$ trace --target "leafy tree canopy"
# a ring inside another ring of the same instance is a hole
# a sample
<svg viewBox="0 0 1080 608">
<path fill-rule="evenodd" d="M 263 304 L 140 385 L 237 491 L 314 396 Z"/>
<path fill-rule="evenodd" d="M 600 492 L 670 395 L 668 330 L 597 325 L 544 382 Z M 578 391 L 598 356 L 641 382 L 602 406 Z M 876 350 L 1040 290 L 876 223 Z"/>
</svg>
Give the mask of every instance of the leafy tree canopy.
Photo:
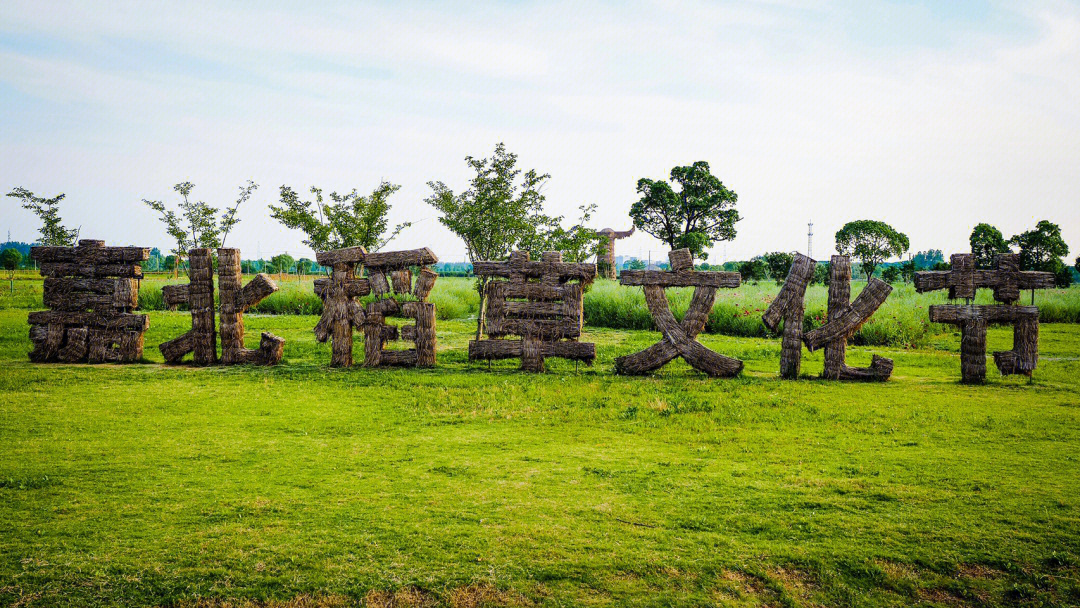
<svg viewBox="0 0 1080 608">
<path fill-rule="evenodd" d="M 163 202 L 156 200 L 143 199 L 144 203 L 159 214 L 170 236 L 174 239 L 176 244 L 172 252 L 179 258 L 186 257 L 189 249 L 202 248 L 216 249 L 224 246 L 228 234 L 239 221 L 237 214 L 239 206 L 248 200 L 258 185 L 249 179 L 246 185 L 240 187 L 236 204 L 226 209 L 218 219 L 219 210 L 202 201 L 192 201 L 190 196 L 195 184 L 189 182 L 183 182 L 175 185 L 173 190 L 180 194 L 179 213 L 167 208 Z"/>
<path fill-rule="evenodd" d="M 1011 238 L 1008 243 L 1018 246 L 1019 250 L 1021 269 L 1026 270 L 1056 272 L 1061 264 L 1061 258 L 1068 254 L 1069 249 L 1061 236 L 1061 231 L 1058 225 L 1043 219 L 1037 224 L 1035 229 L 1022 233 Z"/>
<path fill-rule="evenodd" d="M 22 254 L 17 250 L 13 248 L 8 248 L 0 252 L 0 265 L 6 270 L 10 272 L 12 277 L 15 270 L 17 270 L 22 258 Z"/>
<path fill-rule="evenodd" d="M 287 253 L 283 253 L 272 257 L 271 262 L 280 274 L 289 272 L 296 263 L 295 259 Z"/>
<path fill-rule="evenodd" d="M 869 280 L 879 263 L 890 257 L 902 255 L 910 246 L 908 237 L 884 222 L 872 220 L 858 220 L 846 224 L 835 234 L 836 248 L 841 255 L 853 255 L 860 260 L 862 268 Z"/>
<path fill-rule="evenodd" d="M 400 223 L 388 232 L 388 214 L 391 207 L 388 201 L 391 195 L 400 189 L 399 185 L 383 181 L 367 197 L 359 195 L 357 189 L 345 194 L 329 193 L 329 202 L 324 200 L 322 188 L 312 187 L 309 191 L 316 196 L 314 201 L 301 201 L 296 192 L 289 186 L 280 186 L 280 206 L 269 205 L 271 216 L 290 229 L 300 229 L 308 236 L 303 242 L 317 252 L 349 247 L 361 246 L 370 251 L 378 251 L 407 227 L 411 226 L 411 222 Z"/>
<path fill-rule="evenodd" d="M 738 271 L 744 281 L 758 281 L 763 280 L 766 276 L 768 268 L 764 261 L 760 258 L 755 258 L 741 263 Z"/>
<path fill-rule="evenodd" d="M 707 258 L 706 249 L 716 241 L 733 240 L 736 235 L 735 223 L 741 219 L 736 209 L 737 194 L 723 185 L 720 179 L 711 174 L 709 164 L 703 160 L 692 165 L 675 167 L 671 171 L 669 179 L 680 187 L 677 193 L 667 181 L 642 178 L 637 182 L 637 191 L 642 197 L 631 206 L 630 214 L 635 226 L 664 242 L 672 249 L 688 248 L 694 256 L 700 259 Z"/>
<path fill-rule="evenodd" d="M 775 280 L 777 284 L 782 284 L 787 277 L 793 263 L 794 257 L 791 253 L 781 252 L 772 252 L 764 255 L 763 260 L 768 267 L 769 275 Z"/>
<path fill-rule="evenodd" d="M 38 197 L 32 192 L 21 187 L 17 187 L 11 192 L 7 196 L 19 199 L 23 208 L 30 210 L 43 222 L 40 230 L 40 244 L 46 246 L 74 246 L 78 237 L 79 229 L 66 229 L 63 225 L 59 213 L 59 203 L 66 197 L 63 193 L 51 198 Z"/>
<path fill-rule="evenodd" d="M 984 223 L 979 223 L 973 230 L 970 236 L 970 244 L 976 267 L 981 268 L 992 268 L 997 255 L 1010 252 L 1008 244 L 1000 231 L 994 226 Z"/>
<path fill-rule="evenodd" d="M 499 142 L 490 158 L 465 157 L 466 163 L 475 174 L 466 190 L 456 194 L 442 181 L 428 182 L 433 194 L 424 200 L 440 212 L 439 221 L 463 240 L 470 261 L 503 260 L 515 249 L 527 250 L 534 257 L 547 250 L 563 251 L 567 261 L 583 261 L 598 251 L 602 238 L 596 231 L 585 227 L 596 205 L 581 207 L 581 219 L 569 229 L 562 228 L 562 216 L 551 217 L 544 213 L 544 196 L 540 190 L 550 175 L 541 174 L 534 169 L 523 171 L 517 168 L 517 155 L 507 151 L 504 143 Z M 476 280 L 481 299 L 477 333 L 479 337 L 483 327 L 486 278 Z"/>
<path fill-rule="evenodd" d="M 916 252 L 912 258 L 916 270 L 930 269 L 940 262 L 944 262 L 944 255 L 940 249 L 928 249 L 930 250 Z"/>
<path fill-rule="evenodd" d="M 882 273 L 882 277 L 885 282 L 892 284 L 900 280 L 902 275 L 901 267 L 893 265 L 890 265 L 885 268 Z"/>
</svg>

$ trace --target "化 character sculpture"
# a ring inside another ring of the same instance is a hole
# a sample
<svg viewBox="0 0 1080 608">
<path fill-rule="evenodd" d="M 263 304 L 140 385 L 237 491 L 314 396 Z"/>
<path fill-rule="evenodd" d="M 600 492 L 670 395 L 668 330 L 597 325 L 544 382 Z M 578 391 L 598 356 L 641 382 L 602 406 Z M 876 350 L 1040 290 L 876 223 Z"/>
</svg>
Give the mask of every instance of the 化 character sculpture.
<svg viewBox="0 0 1080 608">
<path fill-rule="evenodd" d="M 950 271 L 917 271 L 914 279 L 916 290 L 922 292 L 948 288 L 948 299 L 967 299 L 967 305 L 930 305 L 929 318 L 931 322 L 959 325 L 961 330 L 961 378 L 964 383 L 982 383 L 986 375 L 986 330 L 989 323 L 1012 323 L 1014 327 L 1014 343 L 1012 351 L 994 352 L 995 363 L 1002 375 L 1017 374 L 1031 375 L 1038 364 L 1039 307 L 1017 305 L 1021 290 L 1045 289 L 1054 287 L 1054 273 L 1019 270 L 1019 256 L 1015 254 L 1001 254 L 996 257 L 994 268 L 989 270 L 976 269 L 973 254 L 953 254 L 950 259 Z M 997 305 L 971 305 L 978 288 L 992 288 Z"/>
<path fill-rule="evenodd" d="M 486 285 L 486 333 L 490 339 L 469 341 L 469 360 L 485 360 L 521 358 L 521 370 L 539 372 L 545 371 L 544 358 L 549 357 L 566 358 L 591 364 L 596 356 L 596 344 L 578 342 L 583 324 L 583 289 L 596 278 L 597 265 L 586 263 L 563 263 L 560 251 L 545 252 L 540 261 L 530 261 L 528 251 L 514 251 L 506 262 L 481 261 L 474 264 L 474 272 L 479 276 L 498 277 Z M 510 335 L 521 336 L 520 340 L 501 339 Z"/>
<path fill-rule="evenodd" d="M 324 302 L 323 313 L 314 331 L 319 342 L 332 341 L 331 366 L 348 367 L 353 364 L 353 328 L 363 331 L 365 340 L 363 366 L 370 367 L 392 365 L 430 367 L 436 365 L 436 306 L 426 300 L 438 276 L 430 267 L 439 261 L 430 249 L 369 253 L 361 246 L 316 253 L 317 262 L 332 269 L 330 278 L 315 280 L 315 291 Z M 386 342 L 400 338 L 414 342 L 414 348 L 405 350 L 389 350 L 384 348 Z M 400 327 L 386 324 L 386 317 L 399 316 L 414 319 L 414 324 Z M 375 299 L 363 307 L 355 298 L 373 294 Z M 368 276 L 364 278 L 356 277 L 357 265 L 366 269 Z M 419 268 L 415 280 L 412 271 L 414 267 Z M 401 303 L 398 298 L 416 298 Z"/>
<path fill-rule="evenodd" d="M 714 377 L 733 377 L 743 370 L 743 361 L 716 353 L 697 342 L 696 337 L 703 329 L 713 306 L 718 288 L 737 288 L 741 283 L 741 276 L 735 272 L 694 271 L 692 256 L 688 248 L 669 252 L 671 271 L 645 270 L 625 270 L 620 277 L 620 285 L 643 286 L 647 304 L 656 326 L 663 335 L 663 339 L 648 348 L 633 354 L 616 358 L 615 371 L 622 374 L 644 374 L 658 369 L 677 357 L 681 357 L 694 368 Z M 689 307 L 681 323 L 676 320 L 671 312 L 665 292 L 668 287 L 690 287 L 695 287 Z"/>
<path fill-rule="evenodd" d="M 874 313 L 884 302 L 892 291 L 892 287 L 884 281 L 872 277 L 854 302 L 850 302 L 851 280 L 851 265 L 849 256 L 831 256 L 828 301 L 828 320 L 826 324 L 805 334 L 802 339 L 810 353 L 825 345 L 823 378 L 834 380 L 866 380 L 885 381 L 891 376 L 893 361 L 875 354 L 869 367 L 864 368 L 848 366 L 845 361 L 847 341 Z"/>
<path fill-rule="evenodd" d="M 259 349 L 246 349 L 243 345 L 244 332 L 243 313 L 276 290 L 278 286 L 268 275 L 260 273 L 245 286 L 241 287 L 240 254 L 239 249 L 217 249 L 222 353 L 220 363 L 227 365 L 246 363 L 273 365 L 279 363 L 283 355 L 284 339 L 269 332 L 262 332 Z M 212 251 L 206 247 L 189 250 L 189 284 L 163 286 L 163 299 L 169 310 L 175 310 L 179 304 L 188 303 L 192 319 L 192 329 L 179 337 L 160 344 L 159 349 L 168 363 L 179 363 L 187 353 L 192 353 L 195 365 L 211 365 L 219 362 L 217 354 L 217 331 L 215 327 L 215 313 Z"/>
<path fill-rule="evenodd" d="M 150 325 L 146 315 L 132 314 L 138 303 L 138 280 L 143 276 L 139 262 L 149 259 L 149 249 L 137 247 L 105 247 L 102 240 L 79 240 L 77 247 L 32 247 L 30 257 L 40 263 L 40 272 L 43 277 L 43 302 L 50 310 L 29 313 L 30 338 L 35 347 L 28 355 L 33 362 L 133 362 L 142 358 L 144 333 Z"/>
</svg>

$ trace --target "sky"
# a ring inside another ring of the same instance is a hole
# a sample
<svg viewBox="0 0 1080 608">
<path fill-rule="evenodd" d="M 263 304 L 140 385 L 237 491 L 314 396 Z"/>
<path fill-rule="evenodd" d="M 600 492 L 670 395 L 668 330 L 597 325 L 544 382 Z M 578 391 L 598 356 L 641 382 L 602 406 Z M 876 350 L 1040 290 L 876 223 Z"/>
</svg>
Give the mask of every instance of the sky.
<svg viewBox="0 0 1080 608">
<path fill-rule="evenodd" d="M 500 141 L 519 156 L 519 166 L 552 174 L 544 190 L 549 213 L 575 218 L 579 205 L 596 203 L 595 228 L 628 229 L 638 178 L 666 179 L 672 167 L 703 160 L 738 197 L 738 237 L 710 249 L 708 262 L 743 259 L 769 251 L 807 251 L 807 223 L 813 221 L 815 259 L 834 254 L 833 234 L 848 220 L 881 219 L 910 237 L 911 251 L 933 248 L 962 253 L 975 223 L 991 222 L 1008 237 L 1047 219 L 1060 224 L 1072 258 L 1080 253 L 1080 4 L 1064 2 L 904 2 L 771 0 L 754 3 L 645 2 L 233 3 L 64 2 L 5 0 L 0 9 L 0 190 L 22 186 L 40 194 L 66 193 L 62 216 L 83 235 L 119 245 L 171 246 L 164 228 L 142 198 L 178 202 L 173 184 L 191 180 L 195 197 L 223 208 L 249 178 L 260 184 L 227 243 L 251 258 L 282 253 L 312 257 L 299 232 L 286 229 L 267 215 L 282 186 L 368 193 L 384 179 L 402 187 L 392 198 L 391 222 L 413 221 L 386 249 L 431 248 L 444 262 L 465 260 L 464 244 L 438 223 L 437 212 L 424 202 L 434 179 L 462 191 L 470 177 L 465 156 L 488 157 Z M 0 229 L 17 241 L 35 239 L 38 221 L 11 198 L 0 199 Z M 616 246 L 619 254 L 665 259 L 667 247 L 641 231 Z"/>
</svg>

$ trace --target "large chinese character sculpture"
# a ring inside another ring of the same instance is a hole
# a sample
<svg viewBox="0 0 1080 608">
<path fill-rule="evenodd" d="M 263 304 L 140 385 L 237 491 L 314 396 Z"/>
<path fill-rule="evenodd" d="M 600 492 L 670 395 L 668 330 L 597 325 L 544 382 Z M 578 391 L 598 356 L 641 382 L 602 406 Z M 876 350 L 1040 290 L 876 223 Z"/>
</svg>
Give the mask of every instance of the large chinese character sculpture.
<svg viewBox="0 0 1080 608">
<path fill-rule="evenodd" d="M 989 323 L 1012 323 L 1014 327 L 1014 350 L 994 353 L 995 363 L 1002 375 L 1017 374 L 1031 375 L 1038 362 L 1038 332 L 1039 312 L 1036 306 L 1017 306 L 1021 290 L 1053 288 L 1055 275 L 1048 272 L 1020 271 L 1018 254 L 1004 254 L 997 256 L 994 268 L 989 270 L 975 269 L 973 254 L 955 254 L 950 257 L 951 267 L 949 271 L 924 271 L 915 273 L 915 286 L 918 293 L 948 288 L 948 298 L 969 300 L 967 305 L 930 305 L 929 310 L 930 321 L 958 325 L 961 330 L 961 378 L 963 383 L 982 383 L 986 378 L 986 330 Z M 971 305 L 978 288 L 992 288 L 994 298 L 1000 305 Z"/>
<path fill-rule="evenodd" d="M 804 315 L 804 299 L 806 289 L 812 279 L 816 262 L 807 256 L 797 253 L 784 284 L 777 296 L 763 314 L 762 320 L 771 330 L 776 331 L 782 320 L 784 324 L 781 350 L 780 377 L 792 379 L 797 378 L 800 372 Z"/>
<path fill-rule="evenodd" d="M 469 360 L 485 360 L 521 358 L 521 370 L 539 372 L 545 371 L 544 358 L 549 357 L 566 358 L 591 364 L 596 356 L 596 344 L 578 342 L 583 324 L 583 289 L 596 278 L 596 265 L 587 263 L 563 263 L 560 252 L 545 252 L 540 261 L 530 261 L 528 251 L 514 251 L 506 262 L 481 261 L 474 264 L 474 271 L 478 276 L 493 277 L 486 287 L 485 329 L 489 339 L 469 341 Z M 519 336 L 521 340 L 507 340 L 505 336 Z"/>
<path fill-rule="evenodd" d="M 29 256 L 40 264 L 40 272 L 44 278 L 43 304 L 51 310 L 29 313 L 30 338 L 35 347 L 28 356 L 35 362 L 132 362 L 143 358 L 143 336 L 149 325 L 147 315 L 132 314 L 138 303 L 137 279 L 143 277 L 139 262 L 149 259 L 149 249 L 137 247 L 105 247 L 102 240 L 80 240 L 77 247 L 33 247 Z"/>
<path fill-rule="evenodd" d="M 598 270 L 605 278 L 612 279 L 616 279 L 615 254 L 615 247 L 616 241 L 631 236 L 635 232 L 636 226 L 632 226 L 629 231 L 617 231 L 611 228 L 604 228 L 597 233 L 606 238 L 601 241 L 601 247 L 597 254 Z"/>
<path fill-rule="evenodd" d="M 671 271 L 625 270 L 619 278 L 622 285 L 643 286 L 647 305 L 657 328 L 663 335 L 663 339 L 646 349 L 628 356 L 618 357 L 615 362 L 616 373 L 625 374 L 644 374 L 660 368 L 680 355 L 692 367 L 714 377 L 730 377 L 739 374 L 743 368 L 743 361 L 711 351 L 696 340 L 696 336 L 703 330 L 714 303 L 718 288 L 737 288 L 741 283 L 741 276 L 735 272 L 700 272 L 694 270 L 692 256 L 688 248 L 669 252 Z M 689 307 L 681 323 L 676 320 L 671 312 L 665 292 L 667 287 L 691 287 L 695 288 Z"/>
<path fill-rule="evenodd" d="M 246 363 L 273 365 L 281 361 L 285 340 L 269 332 L 262 332 L 259 349 L 246 349 L 243 344 L 244 332 L 243 313 L 279 288 L 268 275 L 260 273 L 246 286 L 241 287 L 240 254 L 239 249 L 217 249 L 222 352 L 220 363 L 227 365 Z M 217 354 L 217 331 L 215 327 L 215 312 L 212 250 L 206 247 L 189 250 L 189 283 L 184 285 L 171 285 L 163 288 L 163 299 L 168 309 L 175 310 L 179 304 L 189 304 L 192 321 L 192 329 L 179 337 L 160 344 L 159 349 L 167 362 L 178 363 L 190 352 L 196 365 L 211 365 L 219 362 Z"/>
<path fill-rule="evenodd" d="M 848 366 L 846 362 L 846 348 L 848 339 L 865 323 L 884 302 L 892 291 L 892 287 L 885 282 L 872 277 L 854 302 L 850 302 L 851 265 L 849 256 L 831 256 L 828 298 L 828 315 L 826 324 L 805 334 L 803 340 L 808 350 L 812 352 L 825 346 L 823 378 L 834 380 L 862 380 L 885 381 L 891 376 L 894 361 L 874 354 L 870 367 L 864 368 Z"/>
<path fill-rule="evenodd" d="M 368 253 L 361 246 L 316 253 L 317 262 L 332 269 L 331 277 L 315 281 L 315 292 L 323 301 L 323 313 L 314 331 L 317 341 L 332 343 L 331 366 L 348 367 L 353 364 L 353 328 L 363 331 L 365 340 L 363 365 L 367 367 L 399 365 L 404 366 L 430 367 L 436 365 L 436 305 L 425 302 L 438 276 L 430 267 L 439 260 L 428 248 L 405 251 Z M 385 350 L 385 343 L 400 338 L 414 342 L 414 348 L 403 350 Z M 401 327 L 386 324 L 386 317 L 399 316 L 414 319 L 414 324 Z M 371 294 L 376 297 L 366 306 L 362 306 L 355 298 Z M 357 265 L 362 265 L 368 272 L 367 278 L 356 277 Z M 419 268 L 414 280 L 412 270 Z"/>
</svg>

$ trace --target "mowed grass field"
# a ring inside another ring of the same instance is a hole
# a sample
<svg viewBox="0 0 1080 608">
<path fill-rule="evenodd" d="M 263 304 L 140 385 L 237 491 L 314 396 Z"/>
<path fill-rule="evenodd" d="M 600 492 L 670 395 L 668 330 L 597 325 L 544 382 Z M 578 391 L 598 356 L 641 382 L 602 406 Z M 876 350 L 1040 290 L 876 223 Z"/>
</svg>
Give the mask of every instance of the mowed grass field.
<svg viewBox="0 0 1080 608">
<path fill-rule="evenodd" d="M 328 369 L 329 346 L 313 341 L 314 316 L 247 316 L 249 346 L 267 329 L 287 338 L 284 362 L 276 368 L 163 366 L 155 345 L 190 328 L 188 313 L 152 312 L 144 365 L 31 365 L 25 310 L 4 310 L 0 320 L 0 606 L 424 606 L 733 605 L 737 606 L 1076 605 L 1080 591 L 1080 325 L 1046 324 L 1041 333 L 1042 360 L 1033 380 L 999 377 L 991 364 L 986 386 L 959 385 L 958 336 L 943 333 L 927 349 L 850 348 L 849 362 L 865 365 L 874 351 L 896 359 L 895 375 L 886 385 L 820 382 L 821 353 L 804 353 L 804 380 L 778 380 L 779 340 L 703 336 L 705 345 L 747 361 L 739 379 L 711 380 L 678 361 L 650 378 L 613 376 L 613 358 L 658 340 L 656 332 L 589 329 L 586 339 L 598 342 L 599 359 L 592 368 L 552 359 L 546 375 L 519 374 L 515 363 L 469 364 L 465 348 L 475 326 L 468 321 L 439 321 L 439 367 L 428 370 Z M 1011 331 L 991 329 L 990 349 L 1010 348 Z"/>
</svg>

